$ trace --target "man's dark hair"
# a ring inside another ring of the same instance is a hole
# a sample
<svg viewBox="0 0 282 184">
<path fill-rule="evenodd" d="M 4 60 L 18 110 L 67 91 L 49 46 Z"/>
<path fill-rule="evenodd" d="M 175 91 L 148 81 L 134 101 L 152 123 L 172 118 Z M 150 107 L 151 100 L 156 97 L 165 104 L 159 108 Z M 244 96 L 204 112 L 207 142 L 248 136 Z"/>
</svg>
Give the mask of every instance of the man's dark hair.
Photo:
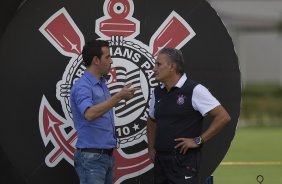
<svg viewBox="0 0 282 184">
<path fill-rule="evenodd" d="M 180 50 L 173 48 L 164 48 L 160 50 L 158 54 L 165 54 L 169 57 L 171 62 L 176 63 L 176 72 L 180 74 L 183 74 L 184 72 L 184 60 L 182 52 Z"/>
<path fill-rule="evenodd" d="M 103 53 L 102 52 L 102 47 L 107 46 L 105 47 L 109 47 L 109 42 L 107 41 L 101 40 L 97 40 L 93 39 L 85 44 L 83 48 L 82 53 L 83 62 L 85 66 L 86 67 L 90 66 L 93 58 L 95 56 L 97 56 L 100 60 Z"/>
</svg>

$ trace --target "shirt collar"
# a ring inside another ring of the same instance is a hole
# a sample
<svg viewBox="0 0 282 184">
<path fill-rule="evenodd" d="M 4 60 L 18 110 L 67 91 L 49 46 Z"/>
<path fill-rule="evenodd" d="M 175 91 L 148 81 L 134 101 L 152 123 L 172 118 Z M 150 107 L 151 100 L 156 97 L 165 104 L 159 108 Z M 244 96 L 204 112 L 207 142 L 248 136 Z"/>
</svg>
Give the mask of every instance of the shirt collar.
<svg viewBox="0 0 282 184">
<path fill-rule="evenodd" d="M 89 72 L 90 71 L 85 70 L 84 73 L 85 77 L 93 84 L 91 85 L 96 85 L 98 83 L 102 84 L 101 83 L 101 82 L 104 83 L 106 82 L 104 77 L 101 78 L 101 80 L 98 80 L 94 75 Z"/>
<path fill-rule="evenodd" d="M 186 74 L 184 73 L 178 81 L 174 87 L 181 88 L 184 84 L 186 82 L 187 78 Z M 162 82 L 161 87 L 162 88 L 166 87 L 165 86 Z"/>
</svg>

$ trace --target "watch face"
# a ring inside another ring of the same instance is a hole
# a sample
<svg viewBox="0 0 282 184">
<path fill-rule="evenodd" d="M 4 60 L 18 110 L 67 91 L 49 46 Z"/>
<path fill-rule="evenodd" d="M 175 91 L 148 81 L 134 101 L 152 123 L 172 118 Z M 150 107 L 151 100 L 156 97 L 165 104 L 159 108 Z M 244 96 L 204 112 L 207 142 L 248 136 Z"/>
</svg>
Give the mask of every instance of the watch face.
<svg viewBox="0 0 282 184">
<path fill-rule="evenodd" d="M 200 145 L 202 142 L 202 141 L 201 137 L 195 137 L 195 139 L 194 139 L 196 144 Z"/>
</svg>

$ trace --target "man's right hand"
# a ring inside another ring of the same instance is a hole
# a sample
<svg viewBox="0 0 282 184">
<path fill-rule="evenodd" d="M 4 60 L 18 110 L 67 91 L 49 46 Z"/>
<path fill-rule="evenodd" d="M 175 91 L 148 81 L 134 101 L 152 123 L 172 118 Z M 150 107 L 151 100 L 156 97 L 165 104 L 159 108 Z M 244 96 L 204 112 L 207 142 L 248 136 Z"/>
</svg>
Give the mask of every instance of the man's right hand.
<svg viewBox="0 0 282 184">
<path fill-rule="evenodd" d="M 137 88 L 130 87 L 133 85 L 131 84 L 127 84 L 129 85 L 124 86 L 118 94 L 120 95 L 121 99 L 129 100 L 130 99 L 134 96 L 134 94 L 137 89 Z"/>
<path fill-rule="evenodd" d="M 148 155 L 150 160 L 154 163 L 155 162 L 155 158 L 156 150 L 153 148 L 148 148 Z"/>
</svg>

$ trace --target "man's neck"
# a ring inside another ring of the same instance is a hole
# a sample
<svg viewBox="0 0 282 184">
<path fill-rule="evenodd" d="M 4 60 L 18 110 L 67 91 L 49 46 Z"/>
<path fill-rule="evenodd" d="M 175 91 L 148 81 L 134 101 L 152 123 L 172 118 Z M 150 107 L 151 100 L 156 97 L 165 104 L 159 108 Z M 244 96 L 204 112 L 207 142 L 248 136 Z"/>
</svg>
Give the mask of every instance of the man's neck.
<svg viewBox="0 0 282 184">
<path fill-rule="evenodd" d="M 168 91 L 172 90 L 170 89 L 172 88 L 176 85 L 179 80 L 180 80 L 181 76 L 180 74 L 176 74 L 174 75 L 167 80 L 169 81 L 164 82 L 164 85 L 167 90 Z"/>
<path fill-rule="evenodd" d="M 102 76 L 101 75 L 101 74 L 94 69 L 89 67 L 89 68 L 86 69 L 87 71 L 93 75 L 99 80 L 100 80 Z"/>
</svg>

